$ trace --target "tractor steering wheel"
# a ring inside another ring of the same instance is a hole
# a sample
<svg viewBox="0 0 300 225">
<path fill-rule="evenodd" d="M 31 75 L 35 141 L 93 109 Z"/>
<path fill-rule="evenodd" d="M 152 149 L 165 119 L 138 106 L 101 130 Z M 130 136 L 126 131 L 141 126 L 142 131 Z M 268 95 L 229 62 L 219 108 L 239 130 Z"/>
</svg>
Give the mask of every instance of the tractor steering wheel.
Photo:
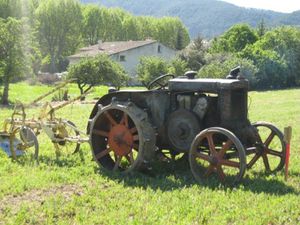
<svg viewBox="0 0 300 225">
<path fill-rule="evenodd" d="M 162 75 L 158 77 L 149 83 L 147 87 L 149 91 L 150 90 L 155 90 L 153 89 L 158 90 L 163 89 L 168 85 L 168 81 L 176 76 L 172 75 L 174 74 L 166 74 Z"/>
</svg>

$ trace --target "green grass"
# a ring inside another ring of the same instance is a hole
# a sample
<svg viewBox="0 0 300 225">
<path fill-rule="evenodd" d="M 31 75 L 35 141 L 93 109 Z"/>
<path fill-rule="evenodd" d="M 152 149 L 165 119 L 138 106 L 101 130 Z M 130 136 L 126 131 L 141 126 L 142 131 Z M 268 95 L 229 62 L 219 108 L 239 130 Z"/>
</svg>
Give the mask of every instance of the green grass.
<svg viewBox="0 0 300 225">
<path fill-rule="evenodd" d="M 172 224 L 300 224 L 300 218 L 300 121 L 300 89 L 250 93 L 249 117 L 251 121 L 268 121 L 277 125 L 281 130 L 288 125 L 293 126 L 292 150 L 290 165 L 290 176 L 288 181 L 284 181 L 284 174 L 280 172 L 274 175 L 268 175 L 263 172 L 262 164 L 258 164 L 251 170 L 247 171 L 242 183 L 234 188 L 226 188 L 213 179 L 201 185 L 195 182 L 187 164 L 178 162 L 175 166 L 159 164 L 152 175 L 141 174 L 125 175 L 109 172 L 99 168 L 92 159 L 90 148 L 88 144 L 81 145 L 85 160 L 82 161 L 79 155 L 64 154 L 57 160 L 51 143 L 44 134 L 39 135 L 40 149 L 40 166 L 34 166 L 26 156 L 18 162 L 13 162 L 0 151 L 0 224 Z M 73 104 L 59 111 L 58 116 L 71 119 L 81 130 L 85 130 L 88 116 L 93 106 Z M 50 88 L 45 86 L 30 86 L 23 83 L 11 86 L 11 101 L 18 99 L 29 103 L 34 97 L 43 93 Z M 12 110 L 8 108 L 0 108 L 0 126 L 5 118 L 9 116 Z M 105 94 L 107 89 L 101 86 L 89 99 Z M 37 108 L 29 110 L 29 116 L 36 114 Z M 75 85 L 69 93 L 77 93 Z"/>
</svg>

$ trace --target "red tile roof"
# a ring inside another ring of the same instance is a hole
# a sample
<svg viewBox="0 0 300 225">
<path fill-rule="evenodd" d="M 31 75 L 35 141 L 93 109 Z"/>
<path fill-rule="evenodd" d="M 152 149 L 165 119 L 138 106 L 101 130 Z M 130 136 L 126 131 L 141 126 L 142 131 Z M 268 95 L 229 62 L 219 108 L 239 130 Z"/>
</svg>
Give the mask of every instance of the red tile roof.
<svg viewBox="0 0 300 225">
<path fill-rule="evenodd" d="M 157 42 L 156 40 L 146 40 L 144 41 L 127 41 L 109 42 L 105 42 L 87 47 L 81 48 L 78 53 L 68 57 L 70 58 L 74 58 L 91 57 L 95 56 L 101 53 L 105 53 L 106 54 L 111 55 L 129 50 L 130 49 L 138 48 L 139 47 Z"/>
</svg>

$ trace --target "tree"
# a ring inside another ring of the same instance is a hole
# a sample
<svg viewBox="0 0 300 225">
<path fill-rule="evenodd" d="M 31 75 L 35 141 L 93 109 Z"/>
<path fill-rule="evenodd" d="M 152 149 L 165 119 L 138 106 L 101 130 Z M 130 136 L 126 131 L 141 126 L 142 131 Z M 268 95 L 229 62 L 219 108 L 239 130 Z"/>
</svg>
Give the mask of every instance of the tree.
<svg viewBox="0 0 300 225">
<path fill-rule="evenodd" d="M 123 38 L 124 34 L 124 30 L 122 24 L 122 22 L 128 13 L 125 11 L 121 9 L 117 8 L 104 8 L 102 9 L 103 17 L 103 21 L 104 27 L 102 36 L 104 41 L 119 41 L 124 40 Z"/>
<path fill-rule="evenodd" d="M 187 67 L 195 71 L 198 71 L 202 66 L 206 64 L 205 59 L 205 55 L 207 51 L 207 47 L 205 46 L 204 41 L 199 35 L 192 43 L 179 54 L 179 57 L 183 60 L 187 62 Z"/>
<path fill-rule="evenodd" d="M 260 83 L 262 88 L 275 87 L 279 88 L 286 87 L 290 87 L 300 85 L 300 32 L 299 28 L 289 27 L 283 27 L 277 28 L 267 32 L 262 38 L 252 45 L 247 46 L 239 55 L 250 59 L 254 61 L 254 62 L 260 70 L 258 76 L 261 82 Z"/>
<path fill-rule="evenodd" d="M 168 63 L 160 57 L 153 56 L 151 57 L 141 57 L 137 70 L 138 76 L 139 81 L 146 86 L 153 80 L 158 77 L 160 76 L 168 73 Z"/>
<path fill-rule="evenodd" d="M 229 74 L 230 70 L 237 66 L 241 66 L 241 73 L 245 78 L 249 80 L 251 88 L 255 88 L 257 85 L 257 81 L 256 74 L 259 72 L 258 69 L 251 60 L 240 58 L 232 54 L 224 53 L 221 53 L 217 54 L 209 54 L 205 57 L 207 57 L 207 64 L 200 69 L 198 73 L 198 77 L 205 78 L 224 78 Z"/>
<path fill-rule="evenodd" d="M 252 44 L 256 42 L 258 38 L 255 32 L 248 25 L 244 24 L 238 24 L 233 26 L 221 36 L 213 40 L 212 45 L 210 51 L 215 53 L 222 52 L 227 52 L 236 53 L 243 50 L 247 45 Z"/>
<path fill-rule="evenodd" d="M 22 13 L 21 12 L 21 4 L 20 0 L 0 0 L 0 17 L 6 19 L 9 17 L 21 18 Z"/>
<path fill-rule="evenodd" d="M 154 25 L 156 28 L 156 30 L 153 36 L 155 39 L 168 46 L 174 49 L 180 50 L 187 46 L 190 42 L 190 38 L 187 30 L 180 19 L 179 18 L 169 17 L 164 17 L 160 19 L 156 19 Z"/>
<path fill-rule="evenodd" d="M 257 30 L 257 34 L 260 38 L 261 37 L 266 33 L 266 26 L 263 18 L 259 24 L 258 25 Z"/>
<path fill-rule="evenodd" d="M 60 69 L 58 67 L 59 59 L 61 59 L 68 55 L 73 54 L 81 41 L 80 36 L 81 25 L 82 19 L 81 9 L 79 3 L 75 0 L 50 0 L 46 1 L 42 1 L 38 8 L 36 12 L 37 24 L 37 29 L 39 37 L 40 45 L 42 49 L 44 56 L 50 55 L 50 72 L 56 72 Z"/>
<path fill-rule="evenodd" d="M 137 18 L 131 15 L 127 15 L 124 19 L 122 24 L 124 32 L 124 35 L 123 40 L 140 40 L 140 28 L 139 24 L 140 25 L 137 21 Z"/>
<path fill-rule="evenodd" d="M 106 54 L 101 54 L 96 57 L 92 58 L 88 58 L 82 59 L 79 63 L 71 65 L 68 70 L 69 72 L 68 78 L 72 79 L 76 79 L 77 84 L 81 94 L 85 93 L 89 90 L 94 86 L 102 84 L 103 85 L 115 85 L 118 89 L 127 82 L 128 78 L 124 70 L 121 65 L 117 63 L 112 60 Z"/>
<path fill-rule="evenodd" d="M 13 80 L 24 75 L 27 69 L 25 57 L 23 53 L 22 43 L 21 28 L 21 22 L 13 18 L 9 17 L 8 19 L 0 19 L 0 76 L 3 83 L 4 88 L 1 101 L 1 104 L 7 105 L 9 103 L 8 98 L 9 100 L 9 85 L 11 82 Z"/>
<path fill-rule="evenodd" d="M 185 61 L 180 59 L 180 58 L 177 57 L 173 59 L 169 64 L 169 66 L 168 73 L 172 74 L 176 76 L 182 76 L 189 70 L 188 65 L 189 64 Z"/>
<path fill-rule="evenodd" d="M 103 22 L 102 14 L 101 9 L 96 5 L 86 5 L 88 6 L 83 6 L 83 32 L 82 34 L 85 40 L 89 45 L 93 45 L 97 43 L 97 41 L 101 39 L 101 30 Z"/>
</svg>

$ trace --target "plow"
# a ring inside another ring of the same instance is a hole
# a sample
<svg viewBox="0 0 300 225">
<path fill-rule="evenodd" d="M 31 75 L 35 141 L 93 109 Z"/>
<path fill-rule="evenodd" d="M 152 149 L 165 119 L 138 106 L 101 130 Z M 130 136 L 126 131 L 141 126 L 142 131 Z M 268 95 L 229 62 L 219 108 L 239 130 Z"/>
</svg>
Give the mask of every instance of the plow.
<svg viewBox="0 0 300 225">
<path fill-rule="evenodd" d="M 48 102 L 44 103 L 41 108 L 37 118 L 27 118 L 26 110 L 35 105 L 47 97 L 67 86 L 72 81 L 67 81 L 57 86 L 48 92 L 40 96 L 27 105 L 20 102 L 16 103 L 11 117 L 6 119 L 3 124 L 3 131 L 0 132 L 0 147 L 10 156 L 16 161 L 17 156 L 23 155 L 27 149 L 33 148 L 34 152 L 33 156 L 34 160 L 38 161 L 39 151 L 39 145 L 37 137 L 43 131 L 51 141 L 54 147 L 57 158 L 64 150 L 64 148 L 71 148 L 74 153 L 78 152 L 80 149 L 80 144 L 89 141 L 89 140 L 85 133 L 79 130 L 73 122 L 67 119 L 56 117 L 55 112 L 64 107 L 71 104 L 90 93 L 90 91 L 55 106 Z"/>
</svg>

